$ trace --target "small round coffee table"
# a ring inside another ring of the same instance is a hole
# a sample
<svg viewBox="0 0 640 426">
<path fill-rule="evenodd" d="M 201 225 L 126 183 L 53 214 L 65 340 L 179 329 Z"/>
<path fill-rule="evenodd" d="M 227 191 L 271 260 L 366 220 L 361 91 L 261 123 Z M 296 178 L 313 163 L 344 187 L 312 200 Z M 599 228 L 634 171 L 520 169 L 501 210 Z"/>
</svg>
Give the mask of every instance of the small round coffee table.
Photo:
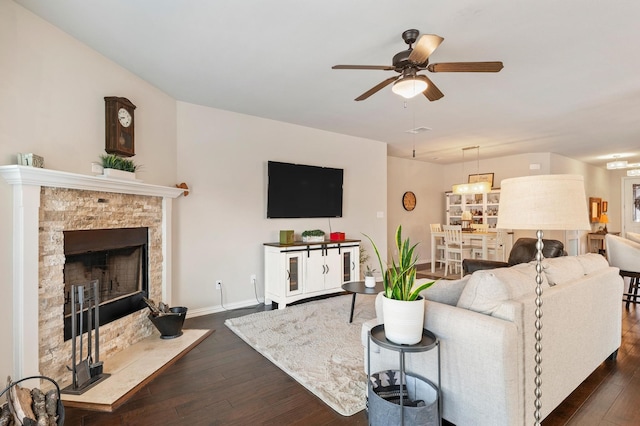
<svg viewBox="0 0 640 426">
<path fill-rule="evenodd" d="M 342 289 L 348 292 L 353 293 L 349 323 L 352 323 L 355 302 L 357 294 L 376 295 L 383 291 L 383 282 L 376 282 L 375 287 L 366 287 L 364 281 L 356 281 L 354 282 L 347 282 L 342 285 Z"/>
</svg>

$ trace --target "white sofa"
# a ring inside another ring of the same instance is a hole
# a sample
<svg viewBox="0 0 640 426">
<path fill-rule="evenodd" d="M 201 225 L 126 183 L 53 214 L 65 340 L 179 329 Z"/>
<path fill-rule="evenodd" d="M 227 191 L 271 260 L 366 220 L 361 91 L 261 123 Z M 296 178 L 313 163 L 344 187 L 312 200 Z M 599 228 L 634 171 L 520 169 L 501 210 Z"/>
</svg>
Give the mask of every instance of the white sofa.
<svg viewBox="0 0 640 426">
<path fill-rule="evenodd" d="M 457 425 L 525 425 L 534 424 L 535 262 L 504 268 L 480 271 L 456 281 L 442 280 L 423 293 L 426 299 L 425 327 L 440 338 L 443 404 L 443 418 Z M 568 256 L 544 260 L 542 339 L 541 417 L 545 417 L 557 406 L 608 357 L 614 359 L 621 342 L 621 326 L 623 281 L 617 268 L 610 267 L 605 258 L 596 253 L 579 256 Z M 406 354 L 406 370 L 437 382 L 436 351 Z M 371 343 L 371 372 L 398 368 L 399 354 Z M 363 324 L 362 338 L 365 354 L 365 372 L 367 368 L 367 332 L 375 325 L 383 322 L 380 295 L 376 299 L 377 318 Z"/>
</svg>

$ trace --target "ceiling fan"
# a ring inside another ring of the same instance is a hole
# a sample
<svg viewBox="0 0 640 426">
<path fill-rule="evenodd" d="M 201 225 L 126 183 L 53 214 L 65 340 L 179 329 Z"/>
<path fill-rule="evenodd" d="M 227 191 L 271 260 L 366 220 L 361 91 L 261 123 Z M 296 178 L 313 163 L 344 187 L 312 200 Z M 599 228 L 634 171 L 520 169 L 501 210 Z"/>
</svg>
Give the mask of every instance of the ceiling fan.
<svg viewBox="0 0 640 426">
<path fill-rule="evenodd" d="M 503 67 L 503 63 L 498 61 L 488 62 L 454 62 L 429 64 L 429 57 L 445 39 L 435 34 L 423 34 L 418 40 L 419 31 L 415 29 L 410 29 L 402 32 L 402 37 L 409 48 L 394 55 L 391 66 L 365 65 L 335 65 L 331 69 L 383 70 L 390 70 L 395 71 L 401 75 L 388 78 L 357 97 L 356 101 L 364 100 L 390 84 L 394 84 L 392 89 L 395 93 L 409 99 L 421 93 L 430 101 L 435 101 L 445 96 L 426 75 L 418 74 L 419 71 L 426 70 L 433 72 L 499 72 Z"/>
</svg>

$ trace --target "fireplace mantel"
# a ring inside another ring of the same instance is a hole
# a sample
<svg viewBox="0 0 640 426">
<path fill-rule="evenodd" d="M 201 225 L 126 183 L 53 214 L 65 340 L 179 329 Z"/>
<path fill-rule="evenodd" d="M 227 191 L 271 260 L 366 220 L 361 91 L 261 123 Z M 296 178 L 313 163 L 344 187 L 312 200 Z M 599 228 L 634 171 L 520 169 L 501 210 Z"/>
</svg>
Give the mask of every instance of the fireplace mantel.
<svg viewBox="0 0 640 426">
<path fill-rule="evenodd" d="M 183 193 L 185 189 L 147 184 L 137 181 L 110 179 L 99 176 L 92 176 L 47 169 L 16 165 L 0 166 L 0 174 L 10 185 L 30 185 L 96 191 L 175 198 Z"/>
<path fill-rule="evenodd" d="M 184 189 L 147 184 L 137 181 L 118 180 L 46 169 L 15 165 L 0 166 L 0 174 L 8 184 L 13 185 L 13 259 L 12 263 L 13 313 L 13 377 L 24 377 L 39 374 L 39 325 L 38 321 L 39 253 L 39 216 L 41 188 L 46 187 L 139 195 L 144 196 L 162 197 L 162 253 L 163 257 L 162 270 L 162 299 L 171 304 L 171 226 L 172 200 L 183 194 Z"/>
</svg>

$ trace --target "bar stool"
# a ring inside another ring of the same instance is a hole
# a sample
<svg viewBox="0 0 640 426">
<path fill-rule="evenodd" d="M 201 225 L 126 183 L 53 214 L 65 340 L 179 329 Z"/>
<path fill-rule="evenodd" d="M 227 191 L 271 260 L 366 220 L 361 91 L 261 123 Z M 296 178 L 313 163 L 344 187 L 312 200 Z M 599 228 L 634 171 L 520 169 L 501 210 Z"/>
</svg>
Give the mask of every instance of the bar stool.
<svg viewBox="0 0 640 426">
<path fill-rule="evenodd" d="M 623 293 L 623 302 L 626 302 L 626 309 L 632 303 L 636 304 L 640 303 L 638 291 L 640 286 L 640 243 L 610 234 L 605 235 L 607 251 L 607 257 L 610 265 L 619 268 L 620 274 L 623 278 L 629 278 L 629 285 L 627 293 Z"/>
</svg>

